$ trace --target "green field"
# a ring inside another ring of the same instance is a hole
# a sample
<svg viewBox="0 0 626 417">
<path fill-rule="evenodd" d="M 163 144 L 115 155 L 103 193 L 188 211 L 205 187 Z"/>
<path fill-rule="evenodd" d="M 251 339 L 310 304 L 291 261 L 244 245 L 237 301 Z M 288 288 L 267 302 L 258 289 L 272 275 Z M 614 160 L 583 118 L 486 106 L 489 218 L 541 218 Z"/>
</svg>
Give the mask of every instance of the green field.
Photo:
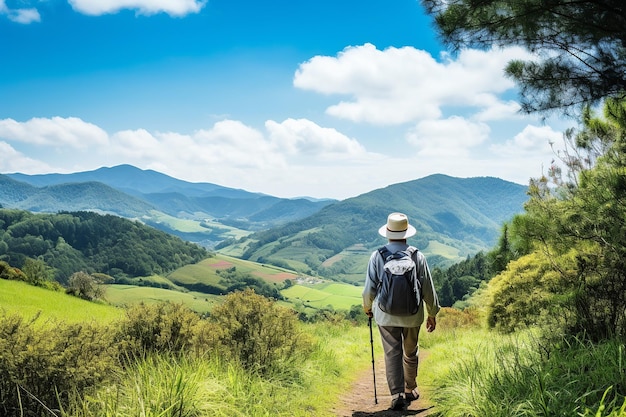
<svg viewBox="0 0 626 417">
<path fill-rule="evenodd" d="M 216 232 L 223 238 L 229 238 L 238 239 L 242 237 L 247 236 L 250 232 L 224 225 L 209 219 L 198 220 L 177 218 L 157 211 L 152 211 L 151 214 L 152 220 L 157 223 L 166 225 L 171 229 L 186 233 L 205 233 L 209 235 Z"/>
<path fill-rule="evenodd" d="M 305 306 L 317 308 L 324 308 L 330 306 L 336 310 L 348 310 L 354 305 L 362 305 L 362 288 L 347 284 L 325 282 L 320 284 L 295 285 L 282 291 L 281 294 L 294 304 L 301 303 Z"/>
<path fill-rule="evenodd" d="M 200 313 L 205 313 L 210 311 L 213 306 L 217 303 L 219 296 L 206 294 L 195 292 L 183 292 L 158 288 L 115 284 L 106 286 L 106 300 L 110 303 L 117 306 L 129 306 L 141 302 L 149 303 L 164 302 L 181 303 L 193 310 Z"/>
<path fill-rule="evenodd" d="M 10 313 L 16 312 L 25 317 L 33 317 L 41 312 L 43 319 L 55 319 L 70 322 L 78 322 L 94 320 L 100 322 L 110 322 L 123 316 L 123 310 L 112 306 L 87 301 L 59 292 L 36 287 L 23 282 L 0 279 L 0 308 Z"/>
</svg>

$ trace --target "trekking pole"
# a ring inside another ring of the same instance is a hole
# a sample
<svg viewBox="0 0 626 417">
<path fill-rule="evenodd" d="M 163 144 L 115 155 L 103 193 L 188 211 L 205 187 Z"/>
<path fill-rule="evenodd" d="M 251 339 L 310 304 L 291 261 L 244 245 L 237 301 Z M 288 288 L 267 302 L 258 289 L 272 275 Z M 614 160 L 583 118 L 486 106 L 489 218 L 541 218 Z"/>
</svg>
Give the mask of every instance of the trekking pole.
<svg viewBox="0 0 626 417">
<path fill-rule="evenodd" d="M 375 364 L 374 355 L 373 335 L 372 328 L 372 317 L 369 317 L 370 342 L 371 346 L 372 364 L 373 376 L 374 390 L 375 404 L 378 404 L 377 399 L 376 382 L 375 367 L 374 362 Z"/>
</svg>

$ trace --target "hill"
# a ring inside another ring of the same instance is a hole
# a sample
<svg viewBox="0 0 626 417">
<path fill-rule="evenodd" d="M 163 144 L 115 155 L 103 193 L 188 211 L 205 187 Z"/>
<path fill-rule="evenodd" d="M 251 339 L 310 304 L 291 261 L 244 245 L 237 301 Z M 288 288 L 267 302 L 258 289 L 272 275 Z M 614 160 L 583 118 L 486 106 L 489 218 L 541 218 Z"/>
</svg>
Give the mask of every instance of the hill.
<svg viewBox="0 0 626 417">
<path fill-rule="evenodd" d="M 206 250 L 196 245 L 138 222 L 111 215 L 101 215 L 91 212 L 70 212 L 54 214 L 35 214 L 27 211 L 0 209 L 0 259 L 15 267 L 21 268 L 27 258 L 38 259 L 44 262 L 51 268 L 55 279 L 64 285 L 72 273 L 82 271 L 89 273 L 103 273 L 112 276 L 118 281 L 129 278 L 169 272 L 188 264 L 195 263 L 210 255 Z"/>
<path fill-rule="evenodd" d="M 378 228 L 385 223 L 388 214 L 393 210 L 406 213 L 419 232 L 411 242 L 427 255 L 431 266 L 447 266 L 495 245 L 503 223 L 522 211 L 527 198 L 525 186 L 490 177 L 461 179 L 438 174 L 416 180 L 393 185 L 329 205 L 311 216 L 270 230 L 258 232 L 235 241 L 231 241 L 217 247 L 220 252 L 263 263 L 270 263 L 305 273 L 351 282 L 361 282 L 366 263 L 372 250 L 386 241 L 376 233 Z"/>
<path fill-rule="evenodd" d="M 108 305 L 91 302 L 59 292 L 33 286 L 23 282 L 0 279 L 0 305 L 5 313 L 18 313 L 28 320 L 40 314 L 43 320 L 52 319 L 68 322 L 98 321 L 100 323 L 107 323 L 123 317 L 124 313 L 121 309 Z"/>
<path fill-rule="evenodd" d="M 240 231 L 254 231 L 263 230 L 309 216 L 335 200 L 285 199 L 209 183 L 193 183 L 176 179 L 152 170 L 142 170 L 130 165 L 121 165 L 113 167 L 69 174 L 53 174 L 29 175 L 18 173 L 0 175 L 0 205 L 9 208 L 16 208 L 37 212 L 52 212 L 86 210 L 114 214 L 129 218 L 137 218 L 156 228 L 210 248 L 214 245 Z M 190 229 L 189 224 L 182 227 L 175 219 L 180 219 L 197 226 Z"/>
</svg>

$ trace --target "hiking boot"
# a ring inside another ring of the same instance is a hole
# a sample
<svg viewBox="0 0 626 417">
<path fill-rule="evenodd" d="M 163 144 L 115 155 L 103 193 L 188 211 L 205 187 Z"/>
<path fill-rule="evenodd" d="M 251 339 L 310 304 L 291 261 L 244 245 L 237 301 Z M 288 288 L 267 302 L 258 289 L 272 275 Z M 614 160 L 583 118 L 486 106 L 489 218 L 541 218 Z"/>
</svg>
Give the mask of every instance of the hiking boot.
<svg viewBox="0 0 626 417">
<path fill-rule="evenodd" d="M 403 394 L 397 394 L 396 393 L 397 397 L 392 398 L 391 406 L 390 409 L 393 410 L 403 410 L 406 406 L 407 405 L 404 397 Z"/>
<path fill-rule="evenodd" d="M 416 387 L 410 392 L 405 392 L 405 397 L 407 402 L 410 403 L 419 399 L 420 395 Z"/>
</svg>

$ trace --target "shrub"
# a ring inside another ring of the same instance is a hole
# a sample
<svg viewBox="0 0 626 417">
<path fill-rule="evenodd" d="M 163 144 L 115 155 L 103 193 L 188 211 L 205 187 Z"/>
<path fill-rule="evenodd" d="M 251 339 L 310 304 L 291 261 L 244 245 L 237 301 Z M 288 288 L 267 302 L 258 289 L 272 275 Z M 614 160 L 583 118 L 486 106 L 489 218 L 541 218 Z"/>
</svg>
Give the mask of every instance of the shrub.
<svg viewBox="0 0 626 417">
<path fill-rule="evenodd" d="M 31 415 L 41 415 L 45 407 L 52 408 L 63 406 L 71 393 L 95 386 L 108 378 L 116 367 L 115 351 L 110 338 L 111 332 L 104 326 L 90 323 L 70 324 L 55 322 L 36 323 L 37 317 L 28 321 L 16 314 L 8 315 L 0 310 L 0 415 L 20 415 L 20 410 L 28 410 Z"/>
<path fill-rule="evenodd" d="M 289 309 L 282 307 L 270 300 L 247 289 L 248 290 L 233 293 L 226 296 L 224 303 L 214 309 L 210 319 L 221 331 L 217 335 L 215 342 L 220 351 L 229 353 L 233 359 L 238 360 L 245 369 L 259 372 L 265 375 L 278 371 L 288 371 L 291 365 L 301 358 L 299 354 L 308 354 L 313 346 L 310 339 L 300 331 L 296 313 Z"/>
<path fill-rule="evenodd" d="M 147 304 L 142 303 L 126 309 L 126 316 L 118 325 L 118 332 L 116 338 L 120 343 L 122 358 L 144 357 L 148 352 L 160 352 L 179 353 L 191 346 L 195 326 L 200 319 L 199 315 L 182 304 L 168 303 Z"/>
</svg>

